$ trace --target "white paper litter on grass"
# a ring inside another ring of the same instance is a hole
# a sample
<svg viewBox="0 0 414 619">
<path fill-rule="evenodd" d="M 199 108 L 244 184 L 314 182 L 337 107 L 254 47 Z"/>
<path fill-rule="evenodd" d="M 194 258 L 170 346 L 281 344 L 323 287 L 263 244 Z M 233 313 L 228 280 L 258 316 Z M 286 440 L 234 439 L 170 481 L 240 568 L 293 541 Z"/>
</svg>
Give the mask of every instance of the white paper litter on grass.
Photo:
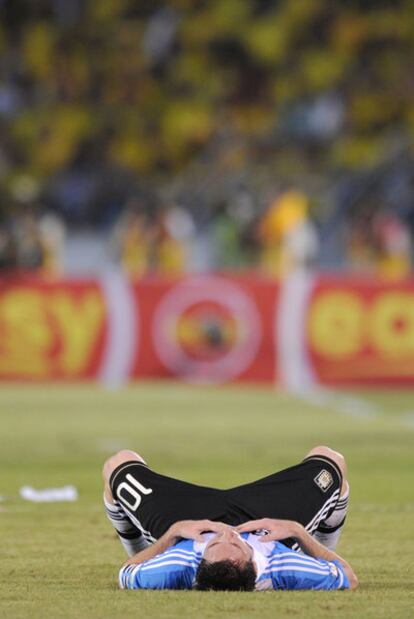
<svg viewBox="0 0 414 619">
<path fill-rule="evenodd" d="M 35 502 L 55 502 L 76 501 L 78 498 L 78 491 L 72 484 L 57 488 L 36 489 L 30 486 L 24 486 L 20 488 L 20 496 L 25 500 Z"/>
</svg>

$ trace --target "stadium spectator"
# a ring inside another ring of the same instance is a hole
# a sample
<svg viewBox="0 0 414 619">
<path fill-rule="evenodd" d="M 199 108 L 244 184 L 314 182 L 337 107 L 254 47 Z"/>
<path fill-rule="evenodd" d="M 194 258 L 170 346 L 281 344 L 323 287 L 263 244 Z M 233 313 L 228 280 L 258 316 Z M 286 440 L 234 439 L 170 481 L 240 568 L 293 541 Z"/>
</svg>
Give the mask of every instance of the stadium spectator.
<svg viewBox="0 0 414 619">
<path fill-rule="evenodd" d="M 379 168 L 385 180 L 392 173 L 382 165 L 395 144 L 411 143 L 414 86 L 410 69 L 414 48 L 408 25 L 412 20 L 411 0 L 399 0 L 395 5 L 354 2 L 345 8 L 341 5 L 323 7 L 311 0 L 304 0 L 301 5 L 285 0 L 275 3 L 254 0 L 201 3 L 154 0 L 152 4 L 108 0 L 102 9 L 100 3 L 48 0 L 33 4 L 23 0 L 3 0 L 0 27 L 0 182 L 8 190 L 18 175 L 30 177 L 38 184 L 46 205 L 61 214 L 69 225 L 68 240 L 75 226 L 90 226 L 105 236 L 143 176 L 160 195 L 188 206 L 201 242 L 211 237 L 216 245 L 199 264 L 236 267 L 257 265 L 258 257 L 248 229 L 225 211 L 233 203 L 228 190 L 242 183 L 259 213 L 265 197 L 276 182 L 287 182 L 296 187 L 318 187 L 306 194 L 321 209 L 335 210 L 333 183 L 352 184 L 356 175 Z M 302 264 L 318 254 L 310 249 L 310 225 L 293 235 L 292 248 L 268 261 L 262 256 L 262 261 L 271 272 L 289 271 L 290 253 Z M 181 271 L 186 260 L 178 257 L 176 242 L 167 235 L 161 245 L 169 259 L 157 261 L 161 264 L 182 263 L 172 270 Z M 206 176 L 201 192 L 192 202 L 181 198 L 194 195 L 194 169 L 198 168 Z M 404 198 L 406 208 L 413 191 L 412 183 Z M 309 246 L 306 255 L 299 256 L 301 244 Z M 320 204 L 328 193 L 332 197 L 328 206 Z M 210 220 L 210 232 L 202 225 Z M 217 211 L 216 204 L 228 205 Z"/>
<path fill-rule="evenodd" d="M 157 252 L 157 272 L 162 275 L 171 276 L 181 275 L 191 269 L 191 248 L 194 242 L 195 226 L 190 214 L 177 204 L 163 209 L 159 215 L 158 228 L 159 232 Z"/>
<path fill-rule="evenodd" d="M 347 231 L 346 246 L 347 260 L 348 268 L 352 271 L 363 275 L 374 276 L 376 269 L 376 254 L 370 217 L 365 214 L 358 217 L 354 223 L 352 221 Z"/>
<path fill-rule="evenodd" d="M 41 241 L 43 248 L 43 254 L 42 273 L 48 276 L 57 277 L 62 275 L 64 267 L 63 260 L 66 230 L 63 221 L 56 213 L 50 212 L 45 212 L 39 218 L 38 224 Z"/>
<path fill-rule="evenodd" d="M 17 265 L 19 269 L 24 270 L 40 272 L 44 264 L 45 256 L 45 249 L 35 213 L 29 210 L 25 210 L 14 220 L 14 235 L 16 239 L 17 255 Z"/>
<path fill-rule="evenodd" d="M 380 278 L 390 280 L 397 280 L 406 278 L 410 273 L 411 269 L 412 251 L 412 244 L 410 234 L 408 228 L 395 214 L 384 211 L 380 211 L 375 216 L 373 222 L 373 233 L 378 255 L 377 266 L 377 273 Z"/>
<path fill-rule="evenodd" d="M 365 200 L 362 212 L 358 212 L 350 221 L 347 242 L 347 255 L 349 267 L 356 272 L 387 280 L 396 281 L 408 277 L 411 272 L 412 254 L 412 239 L 408 222 L 389 209 L 382 207 L 381 203 L 377 204 Z"/>
<path fill-rule="evenodd" d="M 262 243 L 261 262 L 262 269 L 267 273 L 274 276 L 283 277 L 288 276 L 294 269 L 305 268 L 315 263 L 318 251 L 318 238 L 317 233 L 308 215 L 308 200 L 302 192 L 294 189 L 290 189 L 282 193 L 272 202 L 259 223 L 258 235 Z"/>
<path fill-rule="evenodd" d="M 126 274 L 131 277 L 141 277 L 147 274 L 151 271 L 153 261 L 154 235 L 149 221 L 144 211 L 141 210 L 140 201 L 132 199 L 127 205 L 113 230 L 111 243 L 115 260 Z"/>
</svg>

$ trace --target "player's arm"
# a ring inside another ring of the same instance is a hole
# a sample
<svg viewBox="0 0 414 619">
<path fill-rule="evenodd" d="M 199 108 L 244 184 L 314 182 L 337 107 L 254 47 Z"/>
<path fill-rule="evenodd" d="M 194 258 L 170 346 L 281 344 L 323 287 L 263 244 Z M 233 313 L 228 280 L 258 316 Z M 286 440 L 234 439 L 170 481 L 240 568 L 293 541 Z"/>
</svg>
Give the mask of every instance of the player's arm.
<svg viewBox="0 0 414 619">
<path fill-rule="evenodd" d="M 358 585 L 358 579 L 349 563 L 336 553 L 322 545 L 309 534 L 301 524 L 293 521 L 264 518 L 259 520 L 251 521 L 237 527 L 237 532 L 249 532 L 263 529 L 269 532 L 260 538 L 261 542 L 277 541 L 289 538 L 293 538 L 297 541 L 304 553 L 316 559 L 321 559 L 330 562 L 338 562 L 342 567 L 348 579 L 350 589 L 355 589 Z"/>
<path fill-rule="evenodd" d="M 177 543 L 181 539 L 191 539 L 202 542 L 203 540 L 202 533 L 207 532 L 220 532 L 222 528 L 227 526 L 225 524 L 208 520 L 186 520 L 174 523 L 155 543 L 134 555 L 127 560 L 123 567 L 134 564 L 135 565 L 140 564 L 149 560 L 164 552 L 170 547 Z"/>
</svg>

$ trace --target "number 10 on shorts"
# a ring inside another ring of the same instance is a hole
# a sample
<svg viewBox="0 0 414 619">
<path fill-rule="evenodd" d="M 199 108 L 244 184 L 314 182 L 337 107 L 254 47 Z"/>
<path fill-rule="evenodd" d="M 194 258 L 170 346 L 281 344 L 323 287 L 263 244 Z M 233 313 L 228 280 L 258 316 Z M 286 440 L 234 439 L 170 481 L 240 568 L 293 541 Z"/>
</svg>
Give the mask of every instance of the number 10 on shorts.
<svg viewBox="0 0 414 619">
<path fill-rule="evenodd" d="M 137 509 L 140 504 L 142 499 L 142 495 L 149 495 L 154 491 L 150 488 L 146 488 L 137 480 L 129 473 L 125 476 L 127 481 L 122 482 L 117 488 L 116 493 L 120 501 L 133 511 Z M 135 502 L 131 502 L 125 498 L 125 493 L 122 494 L 122 491 L 126 491 Z"/>
</svg>

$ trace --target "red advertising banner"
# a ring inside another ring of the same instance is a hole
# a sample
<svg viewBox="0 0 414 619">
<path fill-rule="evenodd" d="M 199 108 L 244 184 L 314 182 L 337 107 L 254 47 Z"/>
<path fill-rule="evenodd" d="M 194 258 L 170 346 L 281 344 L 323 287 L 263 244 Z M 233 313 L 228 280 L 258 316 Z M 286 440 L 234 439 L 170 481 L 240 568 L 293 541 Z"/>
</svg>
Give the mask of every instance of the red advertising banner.
<svg viewBox="0 0 414 619">
<path fill-rule="evenodd" d="M 222 383 L 234 381 L 281 384 L 290 389 L 306 389 L 318 384 L 334 386 L 382 385 L 397 386 L 414 384 L 414 282 L 391 284 L 356 278 L 316 276 L 308 274 L 293 277 L 279 285 L 274 281 L 253 276 L 208 275 L 190 276 L 173 281 L 154 278 L 129 283 L 122 275 L 112 274 L 102 280 L 54 282 L 23 278 L 0 280 L 0 380 L 96 380 L 115 385 L 134 379 L 175 378 L 196 383 Z"/>
<path fill-rule="evenodd" d="M 100 364 L 105 341 L 106 323 L 104 301 L 98 285 L 93 282 L 70 283 L 66 282 L 50 283 L 43 281 L 23 279 L 0 281 L 0 379 L 46 380 L 55 379 L 87 379 L 95 377 Z"/>
<path fill-rule="evenodd" d="M 414 383 L 414 282 L 388 284 L 362 279 L 320 277 L 316 282 L 308 306 L 306 330 L 306 341 L 307 355 L 315 378 L 318 382 L 329 385 L 361 385 L 376 384 L 394 386 Z"/>
<path fill-rule="evenodd" d="M 132 372 L 132 377 L 175 377 L 198 383 L 214 383 L 234 380 L 243 381 L 274 382 L 277 374 L 274 335 L 275 308 L 278 297 L 278 287 L 272 282 L 255 278 L 215 276 L 195 276 L 171 282 L 157 280 L 141 281 L 133 285 L 140 322 L 138 338 L 137 353 Z"/>
</svg>

